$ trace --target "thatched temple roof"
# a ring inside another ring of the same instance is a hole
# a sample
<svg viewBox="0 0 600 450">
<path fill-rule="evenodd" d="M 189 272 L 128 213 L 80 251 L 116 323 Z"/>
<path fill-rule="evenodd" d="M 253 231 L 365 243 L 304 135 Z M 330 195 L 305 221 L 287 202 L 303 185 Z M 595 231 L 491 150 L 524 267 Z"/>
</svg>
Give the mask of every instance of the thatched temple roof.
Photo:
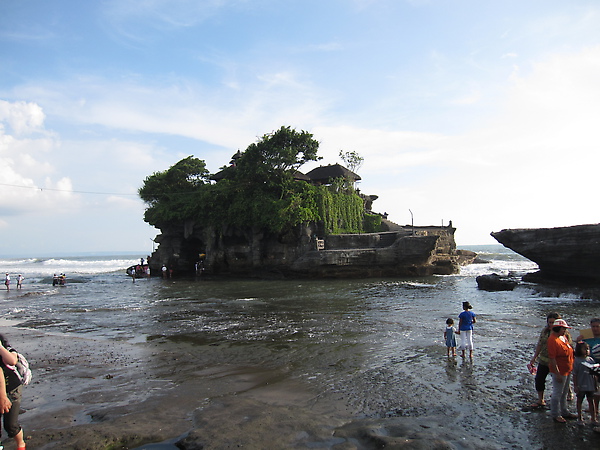
<svg viewBox="0 0 600 450">
<path fill-rule="evenodd" d="M 348 169 L 336 163 L 332 165 L 321 166 L 310 171 L 306 174 L 312 181 L 316 183 L 327 184 L 331 183 L 334 179 L 342 177 L 349 179 L 354 182 L 362 179 L 361 177 Z"/>
<path fill-rule="evenodd" d="M 330 184 L 334 179 L 342 177 L 350 180 L 353 182 L 361 180 L 361 177 L 348 169 L 338 164 L 332 164 L 334 165 L 321 166 L 312 170 L 306 174 L 298 171 L 294 171 L 294 179 L 309 182 L 316 184 Z M 232 165 L 210 176 L 210 179 L 214 181 L 219 181 L 227 177 L 231 170 L 236 168 L 236 161 L 243 155 L 239 150 L 236 154 L 232 156 L 231 164 Z"/>
</svg>

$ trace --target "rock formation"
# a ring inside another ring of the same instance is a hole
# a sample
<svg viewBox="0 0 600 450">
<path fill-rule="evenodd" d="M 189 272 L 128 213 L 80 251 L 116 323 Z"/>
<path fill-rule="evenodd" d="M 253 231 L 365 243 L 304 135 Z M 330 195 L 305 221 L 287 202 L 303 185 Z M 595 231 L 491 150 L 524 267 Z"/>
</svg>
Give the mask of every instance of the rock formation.
<svg viewBox="0 0 600 450">
<path fill-rule="evenodd" d="M 493 272 L 492 274 L 482 275 L 476 277 L 476 282 L 478 286 L 478 289 L 488 291 L 503 291 L 514 290 L 518 283 L 513 277 L 502 276 Z"/>
<path fill-rule="evenodd" d="M 538 275 L 544 279 L 571 281 L 590 281 L 596 283 L 600 282 L 600 224 L 591 224 L 566 227 L 527 229 L 508 229 L 491 233 L 494 238 L 506 247 L 537 263 L 540 269 Z"/>
<path fill-rule="evenodd" d="M 426 227 L 396 226 L 394 231 L 358 234 L 329 235 L 322 239 L 316 238 L 323 235 L 318 225 L 300 226 L 284 235 L 269 235 L 262 230 L 234 228 L 218 230 L 188 222 L 180 227 L 167 229 L 154 240 L 160 244 L 150 260 L 152 274 L 159 274 L 163 263 L 176 274 L 193 274 L 195 264 L 201 258 L 207 274 L 270 277 L 353 277 L 418 276 L 458 273 L 460 265 L 472 262 L 477 254 L 466 251 L 457 251 L 454 239 L 455 227 Z"/>
</svg>

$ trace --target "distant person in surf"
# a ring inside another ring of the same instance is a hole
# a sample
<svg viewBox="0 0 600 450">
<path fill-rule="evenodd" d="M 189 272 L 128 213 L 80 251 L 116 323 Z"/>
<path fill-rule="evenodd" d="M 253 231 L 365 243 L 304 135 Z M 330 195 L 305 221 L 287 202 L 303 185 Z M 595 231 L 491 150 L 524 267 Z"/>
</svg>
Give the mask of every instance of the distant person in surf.
<svg viewBox="0 0 600 450">
<path fill-rule="evenodd" d="M 11 281 L 9 273 L 6 273 L 5 278 L 5 283 L 4 283 L 8 291 L 9 289 L 10 291 L 10 283 Z"/>
<path fill-rule="evenodd" d="M 458 331 L 461 338 L 461 343 L 460 347 L 461 351 L 461 357 L 465 358 L 465 353 L 468 348 L 469 351 L 469 356 L 472 360 L 473 354 L 473 348 L 474 350 L 472 335 L 474 327 L 473 326 L 476 322 L 476 314 L 471 311 L 472 307 L 468 301 L 462 303 L 463 311 L 459 315 L 459 327 Z"/>
<path fill-rule="evenodd" d="M 24 278 L 20 273 L 17 277 L 17 289 L 22 289 L 22 283 L 24 279 Z"/>
</svg>

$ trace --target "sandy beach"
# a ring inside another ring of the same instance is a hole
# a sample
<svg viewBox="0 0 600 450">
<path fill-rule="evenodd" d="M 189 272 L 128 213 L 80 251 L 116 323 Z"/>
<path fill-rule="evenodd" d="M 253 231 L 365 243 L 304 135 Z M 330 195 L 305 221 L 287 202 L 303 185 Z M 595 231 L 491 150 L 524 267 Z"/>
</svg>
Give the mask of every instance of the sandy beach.
<svg viewBox="0 0 600 450">
<path fill-rule="evenodd" d="M 158 343 L 112 343 L 107 346 L 105 341 L 43 333 L 4 324 L 0 329 L 30 359 L 34 372 L 34 382 L 25 388 L 21 419 L 29 449 L 155 449 L 318 448 L 344 449 L 486 448 L 528 448 L 532 435 L 542 436 L 543 448 L 563 448 L 552 444 L 569 437 L 574 448 L 583 448 L 600 443 L 600 435 L 580 434 L 576 426 L 558 427 L 542 412 L 517 411 L 519 405 L 508 406 L 503 410 L 494 405 L 477 404 L 477 397 L 472 398 L 472 407 L 489 425 L 489 439 L 464 434 L 470 419 L 466 416 L 444 416 L 443 408 L 435 404 L 415 415 L 415 410 L 395 411 L 394 416 L 374 418 L 359 414 L 346 393 L 316 392 L 309 386 L 290 377 L 285 368 L 231 367 L 195 367 L 194 361 L 181 345 L 177 353 Z M 407 385 L 404 399 L 398 399 L 399 408 L 418 399 L 419 381 L 415 380 Z M 502 445 L 502 437 L 510 425 L 512 442 Z M 522 407 L 530 397 L 526 390 L 518 400 Z M 12 449 L 15 445 L 3 435 L 5 448 Z M 521 390 L 513 385 L 509 390 L 512 395 Z M 452 401 L 442 395 L 440 401 Z M 455 363 L 447 362 L 450 371 Z"/>
<path fill-rule="evenodd" d="M 331 430 L 321 425 L 320 415 L 329 415 L 326 423 L 331 424 L 331 415 L 343 414 L 342 405 L 326 404 L 300 384 L 286 379 L 285 374 L 275 371 L 235 367 L 217 367 L 209 369 L 195 369 L 185 354 L 162 353 L 150 344 L 112 343 L 107 349 L 104 342 L 44 333 L 3 325 L 0 329 L 20 351 L 27 355 L 34 372 L 33 383 L 24 388 L 21 421 L 30 449 L 124 449 L 166 441 L 179 442 L 179 448 L 267 448 L 286 448 L 300 444 L 310 436 L 331 439 Z M 151 448 L 176 448 L 167 442 Z M 4 436 L 5 448 L 10 449 L 13 442 Z"/>
</svg>

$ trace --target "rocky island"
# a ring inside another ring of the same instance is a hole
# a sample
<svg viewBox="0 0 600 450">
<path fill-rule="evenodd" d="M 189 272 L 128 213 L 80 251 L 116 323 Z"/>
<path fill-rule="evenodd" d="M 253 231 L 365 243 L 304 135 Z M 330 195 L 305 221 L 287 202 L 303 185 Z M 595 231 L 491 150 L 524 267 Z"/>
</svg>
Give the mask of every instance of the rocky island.
<svg viewBox="0 0 600 450">
<path fill-rule="evenodd" d="M 472 262 L 476 255 L 472 252 L 456 249 L 453 226 L 401 226 L 387 220 L 387 214 L 372 212 L 372 204 L 378 196 L 362 194 L 354 185 L 361 178 L 354 171 L 339 164 L 321 166 L 304 174 L 298 170 L 305 162 L 318 160 L 316 153 L 318 144 L 309 133 L 283 127 L 276 132 L 263 136 L 259 141 L 233 156 L 229 166 L 214 174 L 207 173 L 203 161 L 189 156 L 167 170 L 147 177 L 139 193 L 148 206 L 144 219 L 162 231 L 155 240 L 159 245 L 150 258 L 149 264 L 152 275 L 161 274 L 163 266 L 175 274 L 203 274 L 269 277 L 350 277 L 416 276 L 458 273 L 460 265 Z M 352 152 L 340 155 L 355 170 L 363 158 Z"/>
<path fill-rule="evenodd" d="M 560 281 L 572 284 L 589 283 L 596 284 L 600 283 L 600 224 L 588 224 L 565 227 L 521 229 L 505 229 L 491 234 L 498 242 L 538 264 L 540 270 L 534 275 L 534 279 Z"/>
</svg>

